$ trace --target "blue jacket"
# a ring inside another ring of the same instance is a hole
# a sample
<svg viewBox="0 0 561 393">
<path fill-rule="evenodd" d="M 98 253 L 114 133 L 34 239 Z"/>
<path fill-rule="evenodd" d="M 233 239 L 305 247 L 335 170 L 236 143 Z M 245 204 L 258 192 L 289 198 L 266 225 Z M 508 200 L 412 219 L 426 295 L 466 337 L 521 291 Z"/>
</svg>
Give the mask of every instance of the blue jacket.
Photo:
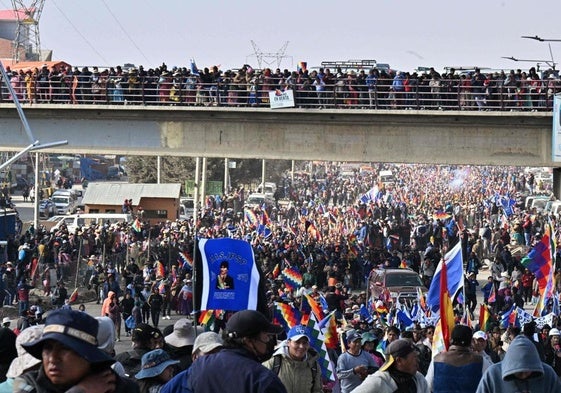
<svg viewBox="0 0 561 393">
<path fill-rule="evenodd" d="M 182 371 L 176 375 L 161 388 L 160 393 L 193 393 L 187 386 L 187 384 L 190 374 L 191 367 L 187 369 Z"/>
<path fill-rule="evenodd" d="M 185 391 L 196 393 L 202 392 L 207 393 L 286 393 L 286 389 L 276 374 L 262 365 L 250 352 L 242 348 L 231 349 L 227 348 L 217 353 L 200 357 L 192 365 L 189 372 L 185 374 L 187 379 Z"/>
</svg>

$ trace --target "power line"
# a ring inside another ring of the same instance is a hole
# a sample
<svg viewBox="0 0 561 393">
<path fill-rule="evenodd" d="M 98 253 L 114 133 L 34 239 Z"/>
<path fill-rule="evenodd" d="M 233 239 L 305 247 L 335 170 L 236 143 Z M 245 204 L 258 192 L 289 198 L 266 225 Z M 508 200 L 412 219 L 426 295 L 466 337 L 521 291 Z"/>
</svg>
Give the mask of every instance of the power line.
<svg viewBox="0 0 561 393">
<path fill-rule="evenodd" d="M 140 48 L 124 28 L 121 24 L 117 18 L 113 13 L 107 4 L 105 0 L 102 0 L 102 2 L 115 21 L 122 31 L 133 45 L 145 59 L 147 63 L 150 63 L 150 61 Z"/>
<path fill-rule="evenodd" d="M 86 43 L 101 59 L 104 63 L 105 64 L 109 65 L 109 63 L 101 54 L 92 44 L 79 30 L 72 22 L 62 10 L 56 3 L 55 1 L 52 1 L 52 5 L 53 3 L 57 9 L 72 27 L 74 30 Z"/>
</svg>

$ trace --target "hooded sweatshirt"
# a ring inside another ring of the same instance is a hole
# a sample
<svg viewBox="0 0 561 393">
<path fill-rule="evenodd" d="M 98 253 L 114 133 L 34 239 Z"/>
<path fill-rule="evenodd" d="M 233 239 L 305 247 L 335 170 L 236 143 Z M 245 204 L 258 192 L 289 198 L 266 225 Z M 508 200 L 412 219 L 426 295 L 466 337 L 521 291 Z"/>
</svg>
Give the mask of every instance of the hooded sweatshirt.
<svg viewBox="0 0 561 393">
<path fill-rule="evenodd" d="M 318 354 L 311 346 L 306 356 L 302 361 L 292 359 L 289 354 L 287 345 L 281 345 L 275 352 L 272 358 L 262 364 L 269 369 L 273 370 L 274 366 L 274 360 L 275 356 L 281 356 L 282 358 L 278 375 L 286 388 L 288 393 L 322 393 L 321 367 L 317 363 L 319 356 Z M 313 381 L 312 377 L 313 373 L 311 368 L 315 365 L 316 369 Z"/>
<path fill-rule="evenodd" d="M 488 368 L 478 386 L 477 393 L 510 393 L 528 391 L 535 393 L 561 392 L 561 383 L 553 369 L 548 365 L 542 362 L 534 345 L 527 337 L 519 334 L 511 343 L 502 362 L 497 363 Z M 516 378 L 515 374 L 521 372 L 530 372 L 532 373 L 527 379 L 520 379 Z"/>
</svg>

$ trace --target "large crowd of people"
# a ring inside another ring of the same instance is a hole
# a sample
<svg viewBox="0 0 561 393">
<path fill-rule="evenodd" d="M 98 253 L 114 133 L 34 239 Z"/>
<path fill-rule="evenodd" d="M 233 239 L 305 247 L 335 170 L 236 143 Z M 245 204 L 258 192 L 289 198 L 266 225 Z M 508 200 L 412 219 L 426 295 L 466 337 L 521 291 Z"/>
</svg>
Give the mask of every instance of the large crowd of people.
<svg viewBox="0 0 561 393">
<path fill-rule="evenodd" d="M 222 71 L 216 66 L 199 70 L 195 67 L 169 67 L 165 64 L 155 68 L 117 66 L 104 68 L 96 67 L 75 67 L 60 64 L 49 67 L 45 65 L 29 69 L 7 69 L 8 81 L 20 101 L 24 103 L 89 104 L 122 104 L 249 107 L 270 107 L 270 92 L 290 90 L 294 93 L 294 106 L 306 108 L 468 110 L 546 111 L 552 109 L 553 97 L 560 91 L 561 83 L 557 70 L 548 69 L 541 72 L 532 66 L 529 70 L 491 71 L 483 69 L 459 70 L 452 68 L 440 73 L 433 68 L 422 71 L 405 72 L 382 68 L 361 68 L 336 65 L 309 70 L 305 68 L 294 70 L 268 69 L 258 70 L 246 64 L 237 69 Z M 9 102 L 12 94 L 3 87 L 1 100 Z"/>
<path fill-rule="evenodd" d="M 208 197 L 196 219 L 168 221 L 136 228 L 130 223 L 80 228 L 71 234 L 64 226 L 55 232 L 33 226 L 3 247 L 0 281 L 4 305 L 18 304 L 20 316 L 15 331 L 21 334 L 34 325 L 43 325 L 46 333 L 36 344 L 25 345 L 22 354 L 44 359 L 11 382 L 18 390 L 56 391 L 73 386 L 111 391 L 127 388 L 126 376 L 133 377 L 141 392 L 190 391 L 326 391 L 446 391 L 454 383 L 467 392 L 516 391 L 505 386 L 527 386 L 530 391 L 558 391 L 561 372 L 558 296 L 561 277 L 556 269 L 554 296 L 543 309 L 554 314 L 549 323 L 503 324 L 500 317 L 514 307 L 530 308 L 539 301 L 536 277 L 521 262 L 542 237 L 549 222 L 557 234 L 560 222 L 552 213 L 526 210 L 523 197 L 535 193 L 549 193 L 551 185 L 536 181 L 533 175 L 517 167 L 475 167 L 407 165 L 382 165 L 366 170 L 358 165 L 350 175 L 341 176 L 341 164 L 325 163 L 291 177 L 288 172 L 279 183 L 273 206 L 243 208 L 248 189 L 239 188 L 228 194 Z M 306 294 L 338 317 L 340 340 L 329 352 L 338 383 L 326 379 L 316 364 L 320 359 L 311 344 L 313 338 L 307 327 L 294 327 L 278 336 L 285 338 L 279 348 L 271 337 L 281 331 L 260 313 L 215 311 L 213 325 L 199 326 L 193 300 L 194 290 L 191 264 L 196 238 L 238 238 L 250 242 L 264 283 L 269 309 L 280 303 L 299 309 Z M 432 359 L 433 320 L 418 320 L 407 326 L 393 318 L 399 307 L 389 294 L 373 300 L 368 294 L 368 276 L 373 269 L 402 268 L 415 270 L 429 287 L 439 260 L 458 240 L 462 245 L 465 275 L 465 301 L 454 301 L 456 322 L 449 351 Z M 116 355 L 117 365 L 94 349 L 95 324 L 71 310 L 76 300 L 66 287 L 72 281 L 78 268 L 82 291 L 92 290 L 112 330 L 111 341 L 121 340 L 121 328 L 133 343 L 133 349 Z M 45 360 L 64 349 L 75 357 L 86 359 L 91 365 L 70 379 L 63 378 L 58 364 L 51 365 Z M 303 273 L 300 288 L 289 287 L 281 274 L 287 267 Z M 29 294 L 33 287 L 47 295 L 50 304 L 31 304 Z M 537 362 L 516 363 L 517 352 L 535 350 Z M 475 319 L 482 303 L 490 312 L 489 322 L 481 327 Z M 380 184 L 378 172 L 391 168 L 396 182 Z M 183 317 L 171 327 L 158 329 L 172 314 Z M 68 338 L 70 330 L 58 327 L 65 324 L 82 333 Z M 283 358 L 282 362 L 266 360 L 274 353 Z M 489 277 L 486 283 L 476 280 L 481 273 Z M 449 371 L 462 366 L 470 373 Z M 234 362 L 240 367 L 226 369 L 224 365 Z M 198 336 L 195 329 L 212 330 Z M 45 320 L 41 314 L 53 307 Z M 469 384 L 453 378 L 464 376 Z M 48 381 L 41 388 L 36 381 Z"/>
</svg>

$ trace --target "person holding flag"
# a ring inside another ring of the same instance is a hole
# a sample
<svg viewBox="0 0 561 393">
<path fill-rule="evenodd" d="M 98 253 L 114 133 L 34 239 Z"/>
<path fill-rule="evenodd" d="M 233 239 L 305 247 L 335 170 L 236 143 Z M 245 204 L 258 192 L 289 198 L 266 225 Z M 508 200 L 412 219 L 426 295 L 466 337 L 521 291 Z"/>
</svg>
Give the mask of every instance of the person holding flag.
<svg viewBox="0 0 561 393">
<path fill-rule="evenodd" d="M 274 356 L 263 364 L 263 365 L 277 374 L 289 393 L 307 392 L 316 393 L 322 393 L 322 383 L 320 367 L 318 361 L 319 355 L 310 344 L 310 333 L 308 327 L 301 325 L 297 325 L 290 329 L 287 335 L 287 340 L 283 342 L 273 355 Z"/>
</svg>

